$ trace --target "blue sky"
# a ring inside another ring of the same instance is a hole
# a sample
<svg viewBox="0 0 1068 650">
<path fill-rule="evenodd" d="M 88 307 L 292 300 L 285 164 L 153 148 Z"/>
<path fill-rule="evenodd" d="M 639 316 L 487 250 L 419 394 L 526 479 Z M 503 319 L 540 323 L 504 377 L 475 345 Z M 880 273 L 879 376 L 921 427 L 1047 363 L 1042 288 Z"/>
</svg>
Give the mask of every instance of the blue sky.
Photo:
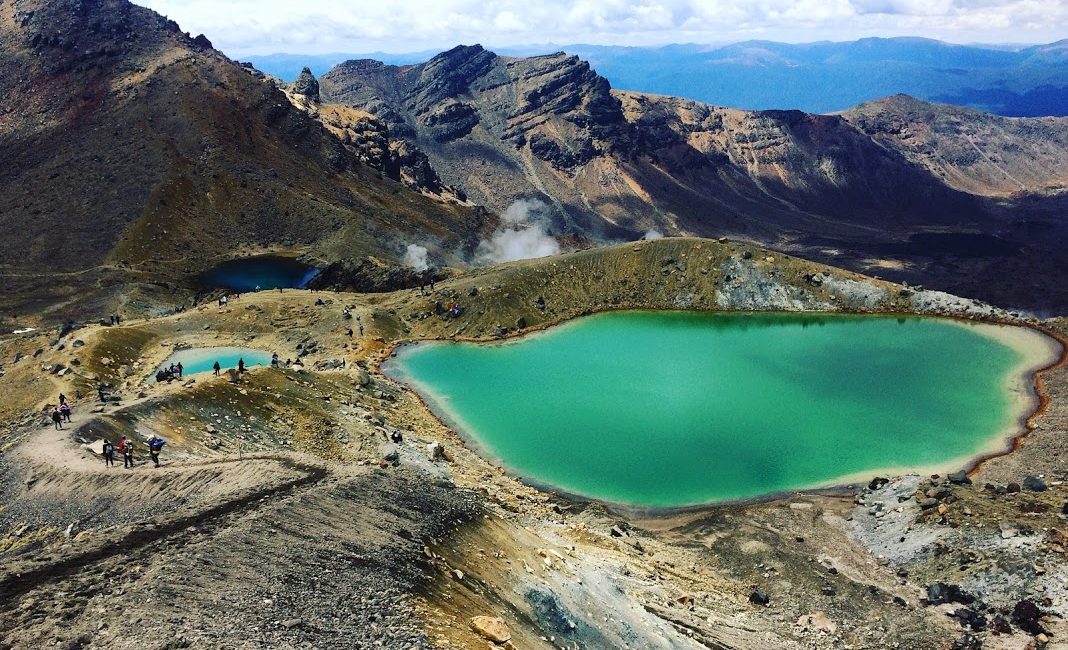
<svg viewBox="0 0 1068 650">
<path fill-rule="evenodd" d="M 1039 43 L 1068 38 L 1068 0 L 571 0 L 409 0 L 405 2 L 349 0 L 135 0 L 178 21 L 186 32 L 205 33 L 217 46 L 232 56 L 281 52 L 302 53 L 353 52 L 405 52 L 447 48 L 460 43 L 481 43 L 488 46 L 589 43 L 594 44 L 649 45 L 686 42 L 711 44 L 757 39 L 803 42 L 819 40 L 849 40 L 870 36 L 921 36 L 959 43 Z"/>
</svg>

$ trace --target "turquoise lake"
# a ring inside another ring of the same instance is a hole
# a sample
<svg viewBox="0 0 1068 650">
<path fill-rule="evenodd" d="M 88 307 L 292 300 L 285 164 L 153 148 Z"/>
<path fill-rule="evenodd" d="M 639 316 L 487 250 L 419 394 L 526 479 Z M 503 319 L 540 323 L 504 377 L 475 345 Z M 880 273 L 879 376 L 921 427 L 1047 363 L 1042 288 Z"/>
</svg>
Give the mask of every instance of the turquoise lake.
<svg viewBox="0 0 1068 650">
<path fill-rule="evenodd" d="M 167 368 L 172 364 L 183 363 L 183 376 L 187 376 L 205 372 L 212 372 L 215 361 L 220 363 L 222 371 L 232 368 L 237 368 L 239 360 L 243 359 L 246 367 L 266 366 L 270 365 L 272 353 L 248 348 L 232 347 L 212 347 L 208 348 L 196 348 L 177 351 L 166 359 L 157 369 Z"/>
<path fill-rule="evenodd" d="M 484 455 L 532 483 L 548 489 L 634 507 L 668 508 L 753 498 L 789 490 L 837 484 L 890 470 L 955 471 L 979 454 L 1003 449 L 1033 404 L 1030 373 L 1055 358 L 1050 339 L 1032 330 L 918 317 L 762 313 L 616 312 L 582 318 L 537 334 L 498 344 L 425 343 L 403 347 L 384 370 L 418 391 L 436 413 Z"/>
</svg>

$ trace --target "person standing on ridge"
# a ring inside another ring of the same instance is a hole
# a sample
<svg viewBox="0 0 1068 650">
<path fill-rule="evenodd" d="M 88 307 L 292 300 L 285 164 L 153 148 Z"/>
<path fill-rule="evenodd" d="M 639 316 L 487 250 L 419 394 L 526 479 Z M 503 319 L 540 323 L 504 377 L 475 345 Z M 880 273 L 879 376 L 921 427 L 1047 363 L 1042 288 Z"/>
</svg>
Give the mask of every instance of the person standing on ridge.
<svg viewBox="0 0 1068 650">
<path fill-rule="evenodd" d="M 216 360 L 213 365 L 214 376 L 218 377 L 219 375 L 220 377 L 221 367 L 220 363 Z"/>
<path fill-rule="evenodd" d="M 108 440 L 104 438 L 103 445 L 103 454 L 106 468 L 108 466 L 114 466 L 114 460 L 115 446 Z"/>
</svg>

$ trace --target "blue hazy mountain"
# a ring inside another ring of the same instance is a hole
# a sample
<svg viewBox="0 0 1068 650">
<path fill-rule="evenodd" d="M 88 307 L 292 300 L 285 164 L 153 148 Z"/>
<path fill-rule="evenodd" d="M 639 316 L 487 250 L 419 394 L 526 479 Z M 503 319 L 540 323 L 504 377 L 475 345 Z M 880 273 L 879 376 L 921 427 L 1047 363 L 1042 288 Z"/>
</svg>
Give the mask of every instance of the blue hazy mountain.
<svg viewBox="0 0 1068 650">
<path fill-rule="evenodd" d="M 424 61 L 438 53 L 437 49 L 420 52 L 394 54 L 381 52 L 361 53 L 295 54 L 280 53 L 265 55 L 254 55 L 238 58 L 253 64 L 255 68 L 267 74 L 280 78 L 288 83 L 294 81 L 304 66 L 308 67 L 317 78 L 341 62 L 356 59 L 373 59 L 392 65 L 407 65 Z"/>
<path fill-rule="evenodd" d="M 658 47 L 632 47 L 585 45 L 496 48 L 499 54 L 526 56 L 562 50 L 588 60 L 596 71 L 608 79 L 614 88 L 682 97 L 717 105 L 753 110 L 794 109 L 817 113 L 841 111 L 866 101 L 902 93 L 926 100 L 967 106 L 1007 116 L 1068 115 L 1068 40 L 1032 47 L 966 46 L 919 38 L 869 38 L 856 41 L 797 44 L 755 41 L 716 46 L 687 44 Z M 429 58 L 425 52 L 408 54 L 275 55 L 249 58 L 258 69 L 291 81 L 305 64 L 318 75 L 345 59 L 370 58 L 393 64 L 415 63 Z"/>
</svg>

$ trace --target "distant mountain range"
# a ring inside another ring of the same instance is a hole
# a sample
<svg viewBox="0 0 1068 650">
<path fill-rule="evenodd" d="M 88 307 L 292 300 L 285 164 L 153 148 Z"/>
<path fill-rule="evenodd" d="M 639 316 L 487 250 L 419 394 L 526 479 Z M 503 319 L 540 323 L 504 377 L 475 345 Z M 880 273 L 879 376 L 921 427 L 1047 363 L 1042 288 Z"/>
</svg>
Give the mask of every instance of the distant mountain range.
<svg viewBox="0 0 1068 650">
<path fill-rule="evenodd" d="M 961 105 L 1007 116 L 1068 116 L 1068 39 L 1051 44 L 1013 49 L 990 46 L 965 46 L 918 38 L 869 38 L 856 41 L 800 44 L 752 41 L 723 46 L 675 45 L 660 47 L 627 47 L 582 45 L 497 48 L 499 55 L 527 56 L 562 51 L 584 58 L 617 89 L 676 96 L 721 106 L 753 110 L 797 109 L 816 114 L 841 111 L 863 102 L 901 93 L 925 100 Z M 305 65 L 319 76 L 340 62 L 352 59 L 374 59 L 399 66 L 427 60 L 433 53 L 423 52 L 406 54 L 381 54 L 273 55 L 248 57 L 259 70 L 291 82 Z"/>
</svg>

